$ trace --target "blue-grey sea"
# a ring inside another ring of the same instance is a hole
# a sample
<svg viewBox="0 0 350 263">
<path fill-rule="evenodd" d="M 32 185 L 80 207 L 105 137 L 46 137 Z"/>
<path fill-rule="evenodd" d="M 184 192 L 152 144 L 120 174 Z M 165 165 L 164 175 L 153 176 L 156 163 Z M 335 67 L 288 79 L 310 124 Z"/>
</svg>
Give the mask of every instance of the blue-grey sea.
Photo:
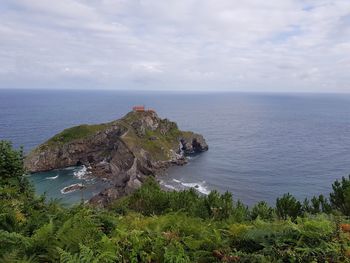
<svg viewBox="0 0 350 263">
<path fill-rule="evenodd" d="M 201 192 L 207 193 L 213 189 L 232 192 L 235 199 L 239 199 L 249 205 L 261 200 L 274 204 L 276 198 L 284 193 L 289 192 L 301 199 L 317 194 L 328 194 L 331 190 L 331 184 L 334 180 L 350 174 L 350 95 L 320 94 L 226 93 L 181 93 L 106 91 L 88 91 L 0 90 L 0 139 L 11 140 L 15 147 L 23 146 L 26 152 L 67 127 L 84 123 L 88 124 L 106 122 L 122 117 L 136 104 L 142 104 L 155 109 L 160 116 L 176 121 L 181 129 L 194 131 L 203 134 L 209 145 L 209 151 L 191 159 L 188 165 L 181 167 L 172 167 L 161 180 L 163 185 L 171 189 L 184 189 L 198 185 Z M 62 198 L 62 202 L 73 203 L 97 193 L 105 186 L 100 183 L 81 179 L 78 175 L 84 172 L 83 167 L 74 167 L 63 170 L 31 175 L 31 179 L 39 193 L 46 193 L 49 198 Z M 62 194 L 61 189 L 75 183 L 83 183 L 89 186 L 84 192 L 78 191 Z"/>
</svg>

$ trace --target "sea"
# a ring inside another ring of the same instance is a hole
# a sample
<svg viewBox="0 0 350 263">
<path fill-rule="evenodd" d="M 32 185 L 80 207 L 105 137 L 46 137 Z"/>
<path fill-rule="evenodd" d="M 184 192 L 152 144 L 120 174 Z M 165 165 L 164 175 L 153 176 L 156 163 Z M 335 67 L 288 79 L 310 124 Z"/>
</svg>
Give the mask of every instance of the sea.
<svg viewBox="0 0 350 263">
<path fill-rule="evenodd" d="M 207 194 L 214 190 L 221 192 L 230 191 L 235 200 L 240 200 L 250 206 L 263 199 L 273 206 L 277 197 L 289 192 L 300 200 L 320 194 L 328 194 L 334 181 L 350 174 L 350 95 L 342 94 L 268 93 L 247 93 L 161 92 L 66 90 L 0 90 L 0 140 L 11 140 L 15 148 L 23 146 L 26 153 L 64 129 L 75 125 L 101 123 L 119 119 L 131 110 L 132 106 L 141 104 L 156 110 L 159 116 L 175 121 L 182 130 L 189 130 L 200 133 L 206 138 L 210 151 L 190 158 L 188 165 L 177 167 L 171 167 L 163 177 L 159 178 L 161 184 L 170 190 L 177 190 L 193 188 L 203 194 Z M 69 167 L 65 169 L 29 175 L 29 178 L 34 185 L 38 194 L 45 194 L 48 199 L 60 199 L 61 203 L 72 204 L 86 200 L 106 187 L 106 182 L 97 181 L 86 174 L 86 167 Z M 84 185 L 84 189 L 73 191 L 64 191 L 66 187 L 74 184 Z"/>
</svg>

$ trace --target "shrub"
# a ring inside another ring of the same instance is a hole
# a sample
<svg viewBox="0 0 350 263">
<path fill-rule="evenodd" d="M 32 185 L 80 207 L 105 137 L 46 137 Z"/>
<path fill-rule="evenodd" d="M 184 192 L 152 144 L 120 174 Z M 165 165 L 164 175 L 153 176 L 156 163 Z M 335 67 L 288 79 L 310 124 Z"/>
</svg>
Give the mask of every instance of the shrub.
<svg viewBox="0 0 350 263">
<path fill-rule="evenodd" d="M 267 220 L 272 220 L 274 216 L 274 209 L 269 206 L 265 201 L 262 201 L 258 203 L 252 208 L 251 214 L 251 218 L 254 220 L 259 217 L 260 219 Z"/>
<path fill-rule="evenodd" d="M 338 210 L 344 214 L 345 215 L 350 216 L 350 174 L 348 178 L 342 177 L 341 181 L 336 180 L 332 185 L 333 192 L 331 193 L 330 194 L 330 201 L 333 208 Z"/>
<path fill-rule="evenodd" d="M 293 196 L 288 193 L 284 194 L 281 198 L 277 198 L 276 203 L 276 211 L 278 218 L 286 220 L 289 216 L 293 219 L 297 219 L 295 218 L 302 215 L 302 206 L 300 202 L 296 200 Z"/>
</svg>

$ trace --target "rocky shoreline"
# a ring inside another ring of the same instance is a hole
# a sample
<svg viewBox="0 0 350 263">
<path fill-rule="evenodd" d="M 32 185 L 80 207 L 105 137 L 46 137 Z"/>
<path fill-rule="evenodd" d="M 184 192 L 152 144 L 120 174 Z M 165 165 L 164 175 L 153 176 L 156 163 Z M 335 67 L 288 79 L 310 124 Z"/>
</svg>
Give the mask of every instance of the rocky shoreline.
<svg viewBox="0 0 350 263">
<path fill-rule="evenodd" d="M 95 125 L 82 125 L 66 129 L 32 151 L 25 159 L 25 168 L 31 173 L 63 168 L 78 165 L 85 165 L 92 176 L 108 180 L 111 186 L 92 198 L 89 202 L 95 205 L 103 206 L 120 197 L 128 194 L 140 187 L 148 176 L 159 176 L 168 168 L 173 165 L 183 165 L 187 163 L 186 156 L 203 152 L 208 150 L 208 146 L 202 135 L 191 132 L 179 130 L 176 123 L 159 117 L 154 111 L 132 111 L 122 118 L 113 122 Z"/>
</svg>

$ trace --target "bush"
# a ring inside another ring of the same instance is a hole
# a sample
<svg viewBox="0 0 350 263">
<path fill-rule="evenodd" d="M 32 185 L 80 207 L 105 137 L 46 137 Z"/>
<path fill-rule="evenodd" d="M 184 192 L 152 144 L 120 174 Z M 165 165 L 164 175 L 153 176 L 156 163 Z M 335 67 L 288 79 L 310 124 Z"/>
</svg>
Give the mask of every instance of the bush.
<svg viewBox="0 0 350 263">
<path fill-rule="evenodd" d="M 348 178 L 342 177 L 341 181 L 336 180 L 332 185 L 333 192 L 331 193 L 330 194 L 330 200 L 331 204 L 334 209 L 338 210 L 347 216 L 350 216 L 350 174 Z"/>
<path fill-rule="evenodd" d="M 23 153 L 22 149 L 21 149 L 17 151 L 13 149 L 12 150 L 12 145 L 10 142 L 6 141 L 0 141 L 0 180 L 4 181 L 12 178 L 17 179 L 21 179 L 24 173 L 23 160 Z"/>
<path fill-rule="evenodd" d="M 293 220 L 302 215 L 302 206 L 300 202 L 296 200 L 293 196 L 288 193 L 284 194 L 281 198 L 277 198 L 276 203 L 276 211 L 278 218 L 286 220 L 290 216 Z"/>
<path fill-rule="evenodd" d="M 260 219 L 267 220 L 272 220 L 274 216 L 274 209 L 269 206 L 265 201 L 262 201 L 258 203 L 252 208 L 251 217 L 254 220 L 259 217 Z"/>
</svg>

